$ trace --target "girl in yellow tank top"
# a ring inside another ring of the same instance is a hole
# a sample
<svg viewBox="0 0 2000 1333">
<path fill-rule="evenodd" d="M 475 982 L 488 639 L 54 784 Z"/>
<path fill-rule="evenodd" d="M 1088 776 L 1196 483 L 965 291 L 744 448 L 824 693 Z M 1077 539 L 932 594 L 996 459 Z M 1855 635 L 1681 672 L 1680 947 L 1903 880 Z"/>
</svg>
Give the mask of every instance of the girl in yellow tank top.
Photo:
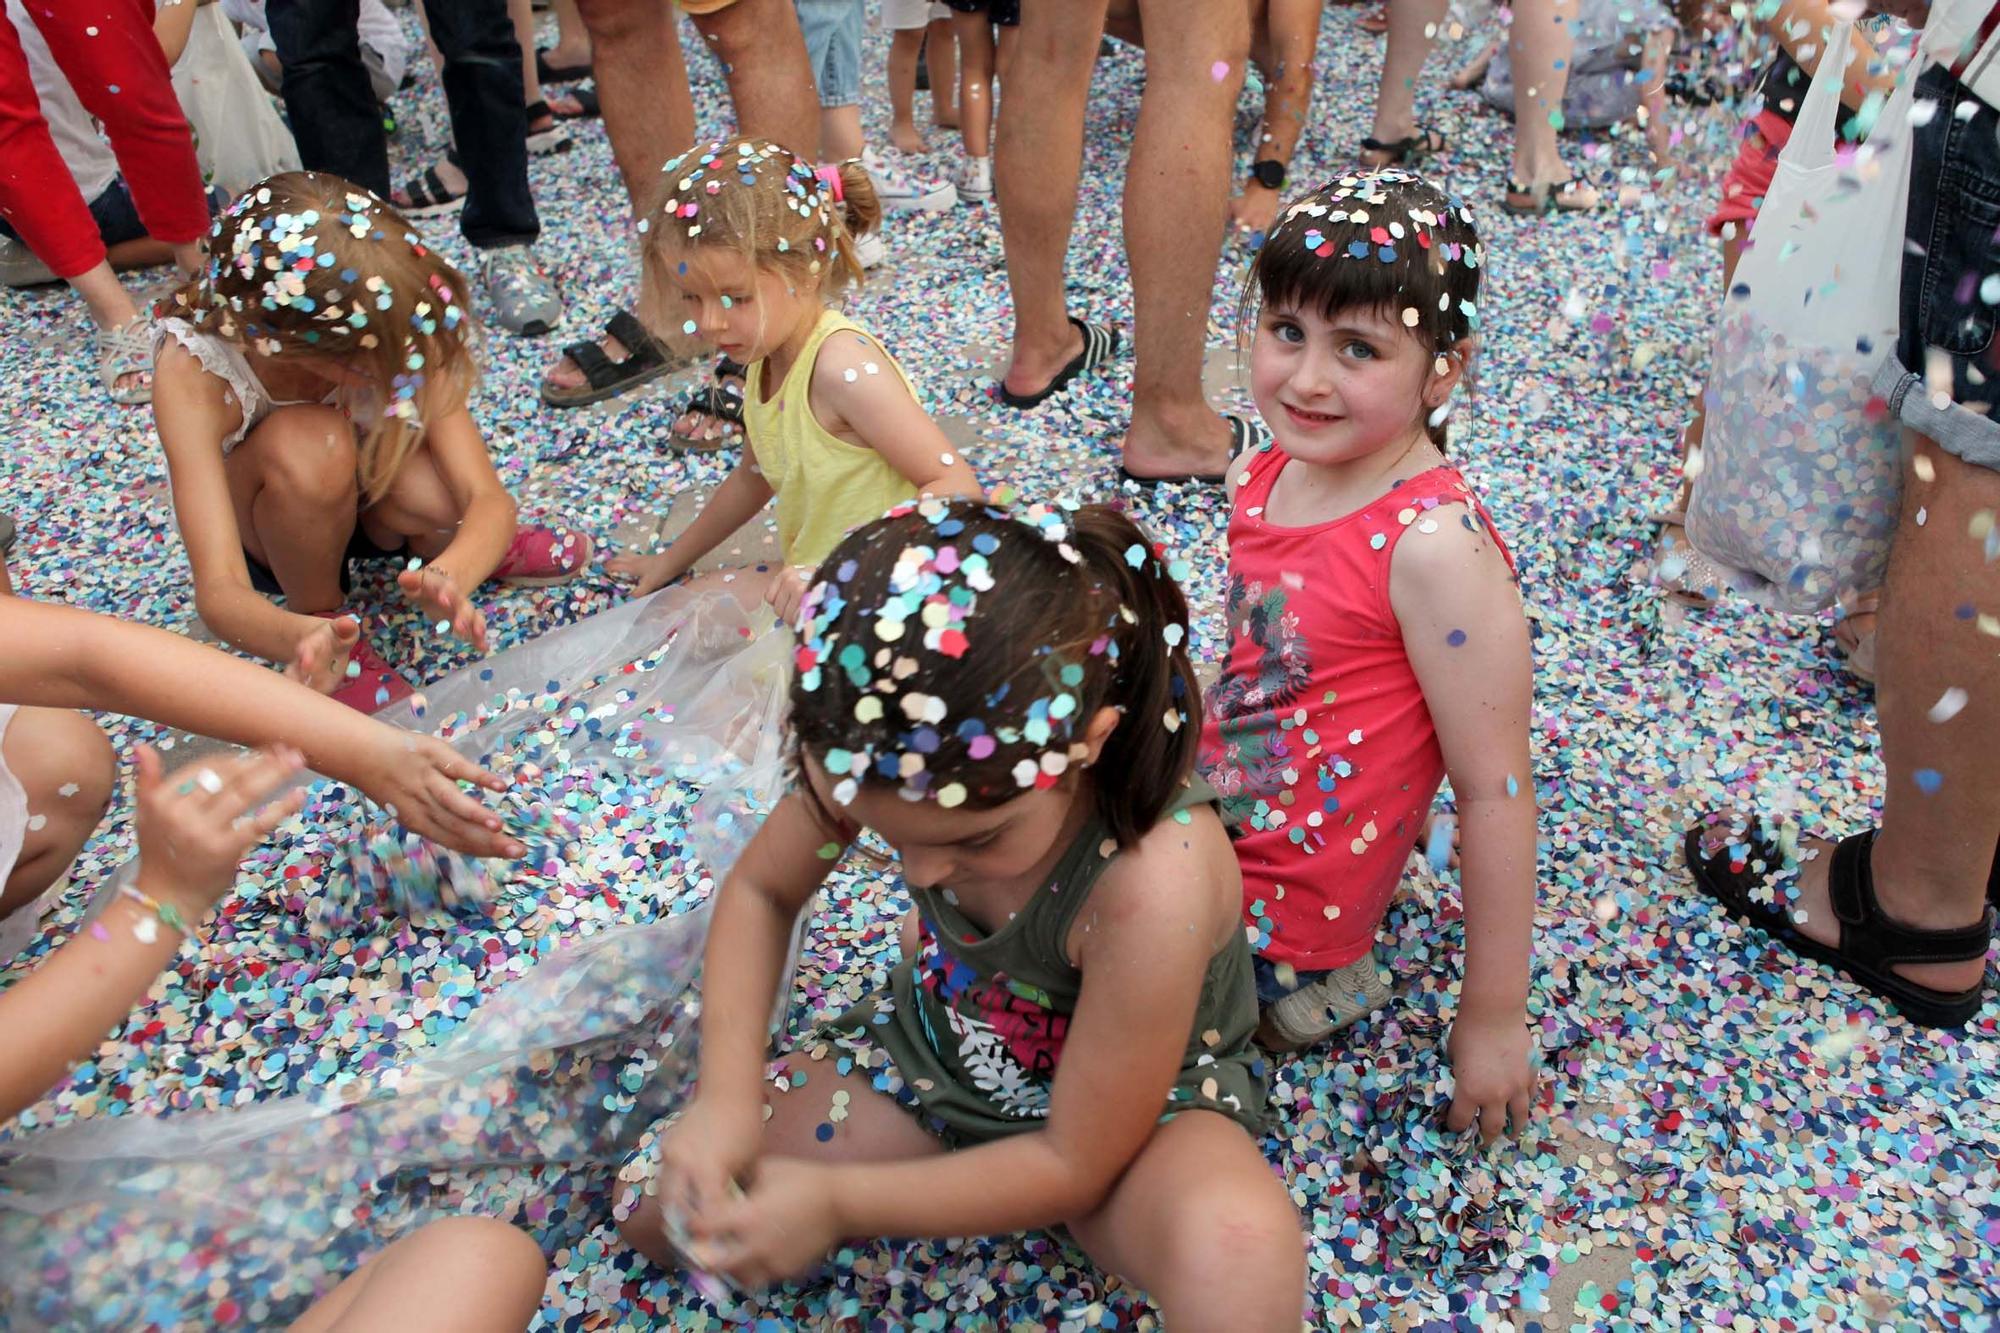
<svg viewBox="0 0 2000 1333">
<path fill-rule="evenodd" d="M 684 332 L 702 337 L 732 359 L 748 363 L 743 412 L 748 449 L 690 527 L 664 553 L 620 556 L 606 563 L 612 573 L 633 576 L 641 595 L 674 581 L 775 499 L 784 567 L 767 577 L 762 595 L 788 623 L 812 572 L 848 531 L 915 497 L 980 494 L 971 470 L 918 402 L 908 378 L 876 339 L 825 303 L 842 285 L 861 276 L 852 235 L 874 228 L 881 215 L 871 182 L 859 162 L 818 170 L 770 141 L 736 138 L 693 149 L 665 165 L 657 202 L 641 225 L 648 278 L 680 299 Z"/>
</svg>

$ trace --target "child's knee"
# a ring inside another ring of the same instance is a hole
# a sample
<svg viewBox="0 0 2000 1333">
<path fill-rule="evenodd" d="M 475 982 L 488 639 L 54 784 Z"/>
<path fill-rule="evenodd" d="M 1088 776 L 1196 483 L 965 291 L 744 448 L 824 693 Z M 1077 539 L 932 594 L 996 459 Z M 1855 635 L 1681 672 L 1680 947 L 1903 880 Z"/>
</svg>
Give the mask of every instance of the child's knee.
<svg viewBox="0 0 2000 1333">
<path fill-rule="evenodd" d="M 1166 1290 L 1151 1293 L 1167 1315 L 1168 1327 L 1266 1329 L 1297 1329 L 1301 1317 L 1305 1286 L 1305 1251 L 1299 1218 L 1281 1189 L 1259 1190 L 1228 1188 L 1218 1197 L 1204 1198 L 1201 1208 L 1187 1210 L 1170 1232 L 1162 1266 L 1172 1276 Z"/>
<path fill-rule="evenodd" d="M 345 501 L 357 494 L 357 449 L 353 424 L 331 407 L 301 405 L 278 410 L 255 429 L 263 487 L 293 497 Z"/>
</svg>

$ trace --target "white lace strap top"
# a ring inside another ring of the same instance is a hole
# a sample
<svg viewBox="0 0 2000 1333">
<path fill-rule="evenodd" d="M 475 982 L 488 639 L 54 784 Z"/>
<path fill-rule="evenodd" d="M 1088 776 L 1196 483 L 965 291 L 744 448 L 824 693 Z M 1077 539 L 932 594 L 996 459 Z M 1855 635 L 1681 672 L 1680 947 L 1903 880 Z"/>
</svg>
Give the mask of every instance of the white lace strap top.
<svg viewBox="0 0 2000 1333">
<path fill-rule="evenodd" d="M 239 346 L 222 338 L 200 331 L 184 318 L 169 316 L 154 321 L 154 344 L 155 354 L 169 340 L 177 343 L 198 360 L 204 370 L 226 382 L 241 411 L 241 423 L 220 442 L 225 456 L 275 407 L 291 405 L 289 401 L 276 400 L 265 387 Z"/>
</svg>

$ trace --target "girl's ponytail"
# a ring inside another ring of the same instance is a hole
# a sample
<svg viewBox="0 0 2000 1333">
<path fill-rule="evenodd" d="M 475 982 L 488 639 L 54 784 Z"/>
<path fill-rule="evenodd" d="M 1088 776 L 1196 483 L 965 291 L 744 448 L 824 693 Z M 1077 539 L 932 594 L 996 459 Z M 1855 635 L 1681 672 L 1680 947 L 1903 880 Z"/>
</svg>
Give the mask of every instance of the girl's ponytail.
<svg viewBox="0 0 2000 1333">
<path fill-rule="evenodd" d="M 840 180 L 848 234 L 857 237 L 878 230 L 883 217 L 883 211 L 872 176 L 859 159 L 848 159 L 837 166 Z"/>
<path fill-rule="evenodd" d="M 1110 633 L 1118 648 L 1117 670 L 1104 702 L 1118 708 L 1122 717 L 1100 752 L 1100 815 L 1121 847 L 1131 847 L 1159 818 L 1186 784 L 1195 764 L 1203 722 L 1199 687 L 1189 655 L 1189 610 L 1185 596 L 1152 539 L 1126 514 L 1093 504 L 1075 512 L 1070 540 L 1088 570 L 1116 594 L 1118 605 Z"/>
</svg>

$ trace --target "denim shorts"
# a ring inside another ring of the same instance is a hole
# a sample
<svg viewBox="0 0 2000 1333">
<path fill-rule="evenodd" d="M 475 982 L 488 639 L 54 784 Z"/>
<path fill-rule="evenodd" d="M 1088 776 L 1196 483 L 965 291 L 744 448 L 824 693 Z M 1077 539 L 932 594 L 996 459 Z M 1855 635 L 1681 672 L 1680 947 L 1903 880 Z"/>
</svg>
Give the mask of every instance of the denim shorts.
<svg viewBox="0 0 2000 1333">
<path fill-rule="evenodd" d="M 1330 974 L 1330 970 L 1305 970 L 1287 969 L 1280 975 L 1280 967 L 1259 954 L 1253 957 L 1253 970 L 1259 1007 L 1266 1008 L 1288 995 L 1316 983 Z"/>
<path fill-rule="evenodd" d="M 145 239 L 148 234 L 124 179 L 120 176 L 114 178 L 104 191 L 89 203 L 88 208 L 99 231 L 102 242 L 107 248 L 130 241 Z M 212 217 L 228 204 L 229 196 L 218 187 L 208 187 L 207 194 L 209 211 Z M 18 233 L 0 218 L 0 235 L 18 240 Z"/>
<path fill-rule="evenodd" d="M 1896 353 L 1877 378 L 1876 389 L 1902 423 L 1969 462 L 2000 471 L 2000 369 L 1995 333 L 2000 301 L 2000 261 L 2000 111 L 1976 99 L 1947 68 L 1937 65 L 1922 75 L 1916 91 L 1917 102 L 1935 101 L 1937 112 L 1914 132 L 1901 295 L 1901 333 Z"/>
<path fill-rule="evenodd" d="M 860 102 L 861 78 L 861 53 L 864 24 L 864 0 L 794 0 L 822 108 L 856 105 Z"/>
</svg>

